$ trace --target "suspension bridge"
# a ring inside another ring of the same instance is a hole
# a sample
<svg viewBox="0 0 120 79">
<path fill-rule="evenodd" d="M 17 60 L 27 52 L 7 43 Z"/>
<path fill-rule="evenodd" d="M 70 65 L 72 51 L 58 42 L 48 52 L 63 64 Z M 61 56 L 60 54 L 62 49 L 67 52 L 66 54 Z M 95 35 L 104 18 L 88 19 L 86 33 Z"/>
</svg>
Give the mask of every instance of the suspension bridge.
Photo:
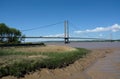
<svg viewBox="0 0 120 79">
<path fill-rule="evenodd" d="M 64 36 L 57 36 L 56 38 L 55 36 L 38 36 L 38 37 L 33 37 L 33 36 L 30 36 L 28 37 L 28 36 L 22 38 L 30 38 L 31 40 L 32 38 L 42 38 L 42 39 L 64 39 L 64 42 L 66 44 L 70 43 L 70 39 L 92 39 L 93 40 L 94 39 L 94 40 L 103 40 L 103 39 L 100 38 L 82 38 L 82 37 L 70 37 L 70 34 L 69 34 L 69 23 L 68 20 L 66 20 L 64 21 L 64 26 L 63 27 L 65 28 L 63 30 L 64 30 Z M 51 24 L 50 25 L 42 26 L 41 27 L 31 28 L 31 29 L 22 30 L 22 31 L 31 31 L 31 30 L 35 30 L 40 28 L 45 28 L 45 27 L 53 26 L 58 24 L 61 23 L 60 21 L 59 23 Z M 105 39 L 104 40 L 105 40 Z"/>
<path fill-rule="evenodd" d="M 69 33 L 69 23 L 66 19 L 63 23 L 64 23 L 63 27 L 64 27 L 63 31 L 64 29 L 64 35 L 62 36 L 55 36 L 57 37 L 53 36 L 32 36 L 18 37 L 21 38 L 28 39 L 26 38 L 33 39 L 37 39 L 35 38 L 40 39 L 64 39 L 64 43 L 66 44 L 70 43 L 70 39 L 89 39 L 94 40 L 92 39 L 97 40 L 104 40 L 106 39 L 96 38 L 89 38 L 75 37 L 71 37 Z M 37 27 L 23 30 L 21 30 L 22 32 L 27 31 L 36 30 L 36 29 L 48 27 L 56 25 L 61 23 L 60 21 L 59 23 L 51 24 L 44 26 Z M 3 37 L 6 38 L 8 37 Z M 2 38 L 1 36 L 0 38 Z"/>
</svg>

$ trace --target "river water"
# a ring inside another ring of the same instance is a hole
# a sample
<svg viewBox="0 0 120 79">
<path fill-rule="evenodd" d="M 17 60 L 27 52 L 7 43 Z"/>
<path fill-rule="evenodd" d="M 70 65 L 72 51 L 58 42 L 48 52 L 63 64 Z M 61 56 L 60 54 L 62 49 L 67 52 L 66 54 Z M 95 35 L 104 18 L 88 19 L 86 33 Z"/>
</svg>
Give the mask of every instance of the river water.
<svg viewBox="0 0 120 79">
<path fill-rule="evenodd" d="M 116 48 L 120 47 L 120 42 L 70 42 L 69 44 L 65 44 L 62 42 L 47 42 L 44 44 L 51 45 L 64 45 L 73 47 L 82 48 L 92 49 L 105 48 Z"/>
<path fill-rule="evenodd" d="M 120 79 L 120 51 L 116 51 L 112 53 L 107 55 L 106 57 L 99 60 L 93 65 L 89 68 L 86 70 L 86 72 L 89 76 L 91 79 Z"/>
</svg>

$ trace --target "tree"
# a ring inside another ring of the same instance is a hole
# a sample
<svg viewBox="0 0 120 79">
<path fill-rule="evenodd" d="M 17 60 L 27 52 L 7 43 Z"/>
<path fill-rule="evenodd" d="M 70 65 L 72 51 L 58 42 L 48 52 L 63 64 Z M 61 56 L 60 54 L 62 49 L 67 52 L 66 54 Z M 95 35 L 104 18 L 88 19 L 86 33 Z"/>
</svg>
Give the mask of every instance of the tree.
<svg viewBox="0 0 120 79">
<path fill-rule="evenodd" d="M 9 29 L 4 23 L 0 23 L 0 35 L 1 39 L 0 37 L 0 42 L 4 42 L 5 40 L 5 38 L 3 37 L 7 36 L 7 34 Z"/>
<path fill-rule="evenodd" d="M 21 31 L 14 28 L 11 28 L 4 24 L 5 23 L 0 23 L 0 42 L 4 43 L 2 42 L 9 43 L 17 43 L 21 42 L 21 41 L 20 37 L 22 37 L 22 33 L 20 32 Z"/>
<path fill-rule="evenodd" d="M 14 28 L 9 28 L 8 38 L 8 42 L 12 43 L 16 43 L 20 41 L 21 33 L 20 31 Z"/>
</svg>

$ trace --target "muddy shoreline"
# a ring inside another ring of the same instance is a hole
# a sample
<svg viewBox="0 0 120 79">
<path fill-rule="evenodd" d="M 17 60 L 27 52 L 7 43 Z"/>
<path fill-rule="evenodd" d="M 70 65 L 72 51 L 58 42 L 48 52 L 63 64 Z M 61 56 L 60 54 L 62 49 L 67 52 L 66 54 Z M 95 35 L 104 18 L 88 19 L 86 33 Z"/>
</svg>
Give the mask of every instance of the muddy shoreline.
<svg viewBox="0 0 120 79">
<path fill-rule="evenodd" d="M 90 77 L 86 74 L 86 70 L 91 66 L 92 66 L 92 64 L 96 62 L 98 59 L 103 58 L 108 54 L 113 52 L 117 50 L 119 50 L 119 48 L 102 48 L 98 49 L 92 49 L 91 52 L 92 53 L 90 53 L 86 56 L 78 60 L 73 64 L 71 64 L 68 66 L 64 68 L 58 69 L 52 69 L 54 70 L 50 69 L 46 69 L 38 70 L 35 72 L 28 74 L 26 74 L 24 78 L 18 78 L 21 79 L 90 79 Z M 8 76 L 6 77 L 1 78 L 4 79 L 19 79 L 12 76 Z"/>
</svg>

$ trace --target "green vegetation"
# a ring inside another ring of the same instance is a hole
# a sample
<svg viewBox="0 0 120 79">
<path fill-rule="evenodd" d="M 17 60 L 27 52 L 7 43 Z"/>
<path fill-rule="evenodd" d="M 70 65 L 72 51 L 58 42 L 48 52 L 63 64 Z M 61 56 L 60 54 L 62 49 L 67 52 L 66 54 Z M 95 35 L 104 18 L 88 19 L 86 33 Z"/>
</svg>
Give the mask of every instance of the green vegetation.
<svg viewBox="0 0 120 79">
<path fill-rule="evenodd" d="M 34 46 L 45 46 L 45 44 L 41 42 L 42 43 L 20 43 L 19 44 L 17 43 L 12 44 L 14 43 L 11 44 L 7 43 L 8 44 L 0 44 L 0 47 L 16 47 L 14 46 L 19 47 L 24 47 L 29 46 L 27 47 Z"/>
<path fill-rule="evenodd" d="M 8 49 L 0 49 L 0 77 L 1 77 L 5 76 L 10 75 L 18 77 L 21 77 L 30 72 L 32 72 L 38 69 L 45 68 L 53 69 L 58 68 L 60 68 L 68 66 L 68 65 L 73 63 L 78 59 L 84 56 L 88 53 L 88 50 L 80 48 L 78 48 L 75 50 L 67 52 L 58 52 L 60 53 L 56 52 L 17 52 L 13 50 L 15 49 L 10 48 Z"/>
<path fill-rule="evenodd" d="M 4 43 L 2 44 L 7 43 L 20 43 L 22 39 L 19 37 L 26 37 L 23 35 L 22 34 L 19 29 L 18 31 L 17 29 L 8 27 L 6 24 L 2 23 L 0 23 L 0 43 Z"/>
</svg>

